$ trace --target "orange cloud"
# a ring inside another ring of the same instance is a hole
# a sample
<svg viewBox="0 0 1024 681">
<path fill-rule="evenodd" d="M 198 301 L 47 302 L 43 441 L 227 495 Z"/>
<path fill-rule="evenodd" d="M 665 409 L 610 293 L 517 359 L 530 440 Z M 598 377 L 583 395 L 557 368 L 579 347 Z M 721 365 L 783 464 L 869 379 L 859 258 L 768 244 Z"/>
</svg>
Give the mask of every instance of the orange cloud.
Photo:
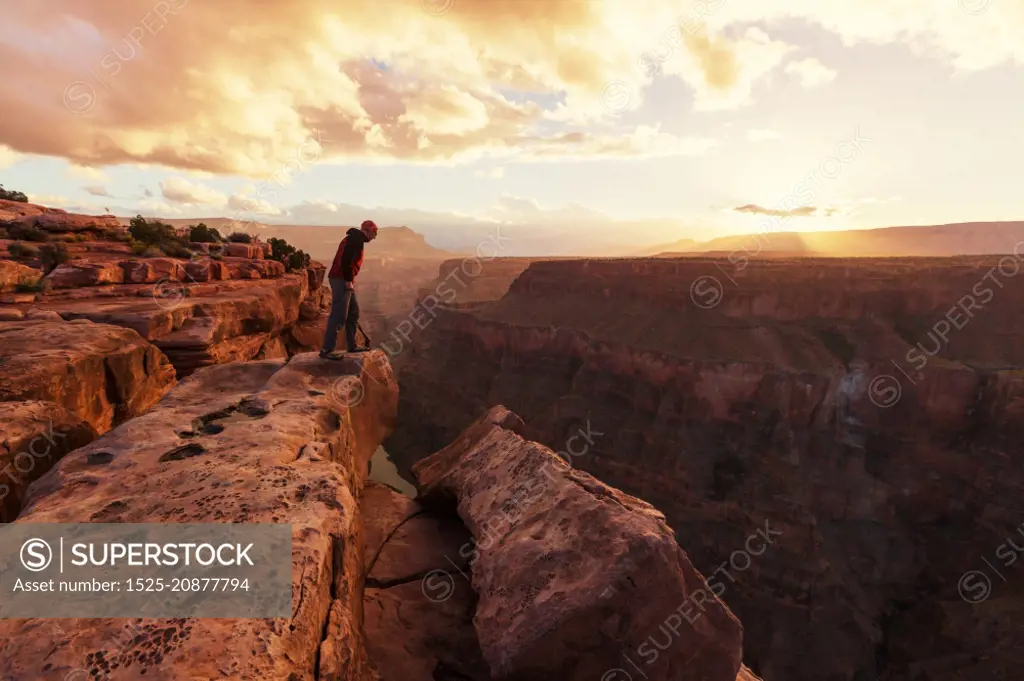
<svg viewBox="0 0 1024 681">
<path fill-rule="evenodd" d="M 159 164 L 187 170 L 266 177 L 299 162 L 374 161 L 452 162 L 482 156 L 538 158 L 665 154 L 667 149 L 682 153 L 693 148 L 692 141 L 674 139 L 667 145 L 614 141 L 606 131 L 614 113 L 602 104 L 602 91 L 611 81 L 629 85 L 629 103 L 639 105 L 650 79 L 637 63 L 665 31 L 672 30 L 672 53 L 662 73 L 682 80 L 695 91 L 695 109 L 734 109 L 751 103 L 754 83 L 776 71 L 793 47 L 770 37 L 761 27 L 786 18 L 804 19 L 853 41 L 893 42 L 910 36 L 924 45 L 937 45 L 961 66 L 984 66 L 1024 57 L 1024 25 L 1018 3 L 993 3 L 986 12 L 967 17 L 955 7 L 936 9 L 933 0 L 910 0 L 911 11 L 882 0 L 834 0 L 830 2 L 738 0 L 715 4 L 699 33 L 676 40 L 681 9 L 677 0 L 592 1 L 564 0 L 163 0 L 140 4 L 135 0 L 55 0 L 7 3 L 0 28 L 0 94 L 4 102 L 0 144 L 18 153 L 60 156 L 84 166 L 130 163 Z M 828 74 L 802 66 L 804 82 L 819 82 Z M 310 140 L 323 136 L 324 146 L 313 155 Z M 720 35 L 732 26 L 741 27 L 727 43 Z M 645 137 L 638 128 L 627 137 Z"/>
</svg>

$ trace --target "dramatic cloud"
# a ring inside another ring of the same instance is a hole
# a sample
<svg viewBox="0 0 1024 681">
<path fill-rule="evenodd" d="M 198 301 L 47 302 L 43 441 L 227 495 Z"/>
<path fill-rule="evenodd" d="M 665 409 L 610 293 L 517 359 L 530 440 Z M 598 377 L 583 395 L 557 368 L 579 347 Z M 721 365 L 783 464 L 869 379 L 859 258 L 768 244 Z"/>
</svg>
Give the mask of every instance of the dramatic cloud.
<svg viewBox="0 0 1024 681">
<path fill-rule="evenodd" d="M 783 218 L 798 217 L 806 217 L 819 216 L 828 217 L 839 213 L 841 209 L 830 207 L 824 208 L 812 206 L 804 206 L 789 210 L 770 209 L 754 204 L 747 204 L 733 209 L 735 212 L 758 215 L 764 215 Z"/>
<path fill-rule="evenodd" d="M 633 141 L 622 145 L 615 116 L 642 105 L 654 76 L 641 59 L 656 52 L 661 75 L 682 81 L 693 93 L 695 110 L 722 111 L 752 104 L 758 88 L 783 68 L 806 86 L 825 84 L 835 73 L 811 58 L 782 65 L 798 48 L 772 35 L 781 20 L 815 25 L 839 35 L 846 44 L 903 42 L 922 55 L 948 60 L 957 70 L 982 69 L 1013 61 L 1024 64 L 1024 4 L 993 1 L 984 12 L 965 13 L 960 3 L 929 0 L 732 0 L 701 5 L 712 9 L 695 33 L 679 30 L 680 4 L 675 0 L 604 2 L 505 0 L 457 0 L 450 2 L 355 0 L 217 0 L 160 0 L 142 5 L 132 0 L 55 0 L 7 3 L 0 32 L 0 94 L 4 102 L 0 142 L 19 153 L 58 156 L 89 167 L 133 162 L 262 178 L 320 163 L 358 161 L 451 163 L 486 156 L 514 159 L 572 159 L 692 153 L 695 142 L 659 133 L 657 148 L 634 142 L 646 134 L 633 127 Z M 612 107 L 604 96 L 610 82 L 622 84 Z"/>
<path fill-rule="evenodd" d="M 84 191 L 95 196 L 112 197 L 105 187 L 101 186 L 88 186 L 84 187 Z"/>
<path fill-rule="evenodd" d="M 809 88 L 817 87 L 828 83 L 835 79 L 837 72 L 827 67 L 816 59 L 812 58 L 805 59 L 788 63 L 785 68 L 786 73 L 791 75 L 797 78 L 804 88 Z"/>
<path fill-rule="evenodd" d="M 163 197 L 169 201 L 182 204 L 191 205 L 201 204 L 205 205 L 222 206 L 227 202 L 227 197 L 223 194 L 203 185 L 192 183 L 179 177 L 172 177 L 162 182 L 160 186 Z"/>
</svg>

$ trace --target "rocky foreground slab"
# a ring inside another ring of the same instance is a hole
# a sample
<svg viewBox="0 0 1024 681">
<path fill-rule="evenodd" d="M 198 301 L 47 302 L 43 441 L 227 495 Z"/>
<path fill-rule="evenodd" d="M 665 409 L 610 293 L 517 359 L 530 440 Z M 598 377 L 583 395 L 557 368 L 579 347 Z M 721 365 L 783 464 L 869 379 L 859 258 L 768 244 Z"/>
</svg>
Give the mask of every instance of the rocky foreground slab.
<svg viewBox="0 0 1024 681">
<path fill-rule="evenodd" d="M 474 620 L 483 653 L 494 679 L 588 681 L 627 667 L 635 655 L 645 656 L 645 677 L 678 681 L 733 681 L 741 668 L 742 626 L 725 605 L 715 597 L 699 600 L 694 594 L 711 595 L 711 590 L 683 552 L 661 514 L 645 502 L 622 493 L 573 468 L 547 448 L 518 436 L 522 421 L 503 407 L 494 407 L 447 447 L 413 467 L 426 503 L 452 501 L 474 538 L 472 580 L 479 599 Z M 643 653 L 656 639 L 669 641 L 653 659 Z"/>
<path fill-rule="evenodd" d="M 290 523 L 293 527 L 293 618 L 280 620 L 10 620 L 0 623 L 0 640 L 6 641 L 0 652 L 0 679 L 62 681 L 79 669 L 83 677 L 114 680 L 247 679 L 369 679 L 361 638 L 359 607 L 363 563 L 361 522 L 356 503 L 371 456 L 393 422 L 398 390 L 386 362 L 374 362 L 369 354 L 348 362 L 326 362 L 309 353 L 290 359 L 212 366 L 184 380 L 159 406 L 69 455 L 31 488 L 19 522 L 125 522 L 198 523 L 249 522 Z M 337 387 L 354 381 L 365 387 L 357 393 Z M 124 632 L 129 625 L 140 633 L 126 642 Z M 186 447 L 190 456 L 167 456 Z"/>
</svg>

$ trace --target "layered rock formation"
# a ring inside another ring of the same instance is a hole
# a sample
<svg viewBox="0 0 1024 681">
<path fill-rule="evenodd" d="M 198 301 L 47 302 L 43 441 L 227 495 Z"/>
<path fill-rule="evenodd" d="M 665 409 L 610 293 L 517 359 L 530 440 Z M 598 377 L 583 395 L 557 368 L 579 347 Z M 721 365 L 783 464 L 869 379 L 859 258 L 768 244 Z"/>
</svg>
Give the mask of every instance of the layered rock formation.
<svg viewBox="0 0 1024 681">
<path fill-rule="evenodd" d="M 165 352 L 181 377 L 205 365 L 258 358 L 283 357 L 320 346 L 331 293 L 322 286 L 324 271 L 320 264 L 287 274 L 283 263 L 265 259 L 268 245 L 260 243 L 214 244 L 217 252 L 209 256 L 210 244 L 191 244 L 196 255 L 189 259 L 162 257 L 133 257 L 124 228 L 111 216 L 82 216 L 30 204 L 19 204 L 0 216 L 0 229 L 9 237 L 24 237 L 28 229 L 53 243 L 60 242 L 70 258 L 42 277 L 40 255 L 22 254 L 23 264 L 0 260 L 0 291 L 10 291 L 0 298 L 0 320 L 17 320 L 42 311 L 52 312 L 64 319 L 84 319 L 131 328 Z M 9 255 L 15 241 L 0 239 L 0 245 Z"/>
<path fill-rule="evenodd" d="M 401 423 L 387 450 L 407 465 L 448 442 L 492 404 L 505 404 L 523 417 L 529 436 L 559 451 L 576 466 L 662 509 L 697 568 L 724 584 L 722 598 L 745 624 L 745 661 L 769 681 L 819 680 L 1011 678 L 1010 660 L 1022 644 L 1003 624 L 1024 605 L 1012 585 L 1019 559 L 992 575 L 992 597 L 982 605 L 962 602 L 960 577 L 981 569 L 1020 524 L 1022 476 L 1012 460 L 1024 437 L 1023 290 L 1016 279 L 1019 262 L 1009 258 L 766 261 L 737 264 L 699 260 L 534 262 L 500 301 L 468 311 L 439 310 L 436 318 L 398 358 L 402 380 Z M 769 549 L 753 555 L 747 540 L 761 528 L 774 538 Z M 961 634 L 981 624 L 990 637 Z"/>
<path fill-rule="evenodd" d="M 375 362 L 369 354 L 345 363 L 323 361 L 310 354 L 290 359 L 212 366 L 183 381 L 158 407 L 69 455 L 33 486 L 18 522 L 251 522 L 290 523 L 293 527 L 293 599 L 296 609 L 291 620 L 238 620 L 190 619 L 178 622 L 140 621 L 136 627 L 144 632 L 117 651 L 106 650 L 127 624 L 120 620 L 63 620 L 63 635 L 41 620 L 7 620 L 0 624 L 2 639 L 19 643 L 0 652 L 0 676 L 6 679 L 61 679 L 81 668 L 94 679 L 258 678 L 289 679 L 371 679 L 361 638 L 362 523 L 356 506 L 369 458 L 393 423 L 398 390 L 386 362 Z M 339 402 L 338 381 L 355 379 L 364 386 L 359 402 Z M 194 456 L 166 456 L 187 446 Z"/>
<path fill-rule="evenodd" d="M 27 486 L 51 468 L 63 455 L 155 405 L 175 384 L 174 370 L 164 355 L 132 330 L 80 319 L 68 322 L 42 314 L 25 321 L 0 323 L 0 453 L 0 522 L 10 521 L 20 511 Z"/>
<path fill-rule="evenodd" d="M 716 597 L 685 614 L 697 591 L 711 591 L 683 553 L 660 513 L 644 502 L 621 493 L 568 466 L 549 449 L 523 439 L 515 431 L 524 429 L 521 419 L 499 406 L 479 419 L 452 444 L 415 467 L 425 500 L 454 498 L 459 514 L 476 539 L 471 567 L 473 586 L 479 597 L 474 621 L 483 654 L 495 678 L 514 680 L 553 679 L 580 681 L 597 678 L 626 664 L 623 657 L 651 646 L 651 634 L 667 627 L 672 633 L 662 655 L 649 662 L 648 676 L 681 681 L 734 681 L 741 664 L 742 626 Z"/>
</svg>

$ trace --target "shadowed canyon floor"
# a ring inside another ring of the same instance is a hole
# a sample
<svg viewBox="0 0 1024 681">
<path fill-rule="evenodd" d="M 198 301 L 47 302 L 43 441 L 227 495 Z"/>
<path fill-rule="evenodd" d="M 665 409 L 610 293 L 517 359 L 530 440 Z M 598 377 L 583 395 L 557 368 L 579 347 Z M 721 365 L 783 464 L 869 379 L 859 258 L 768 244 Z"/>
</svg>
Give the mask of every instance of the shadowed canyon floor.
<svg viewBox="0 0 1024 681">
<path fill-rule="evenodd" d="M 1024 437 L 1024 290 L 1016 256 L 955 258 L 759 260 L 738 267 L 723 260 L 681 259 L 536 262 L 524 270 L 505 292 L 465 310 L 441 309 L 395 359 L 402 387 L 398 429 L 386 445 L 402 469 L 456 437 L 483 410 L 502 403 L 523 417 L 529 437 L 559 451 L 577 467 L 662 509 L 698 569 L 722 586 L 716 591 L 745 625 L 744 660 L 769 681 L 942 681 L 1013 678 L 1024 637 L 1011 623 L 1024 612 L 1019 553 L 1009 548 L 996 575 L 985 565 L 1024 522 L 1019 454 Z M 766 527 L 778 535 L 764 555 L 751 555 L 747 538 Z M 964 576 L 987 570 L 992 592 L 965 591 Z"/>
</svg>

